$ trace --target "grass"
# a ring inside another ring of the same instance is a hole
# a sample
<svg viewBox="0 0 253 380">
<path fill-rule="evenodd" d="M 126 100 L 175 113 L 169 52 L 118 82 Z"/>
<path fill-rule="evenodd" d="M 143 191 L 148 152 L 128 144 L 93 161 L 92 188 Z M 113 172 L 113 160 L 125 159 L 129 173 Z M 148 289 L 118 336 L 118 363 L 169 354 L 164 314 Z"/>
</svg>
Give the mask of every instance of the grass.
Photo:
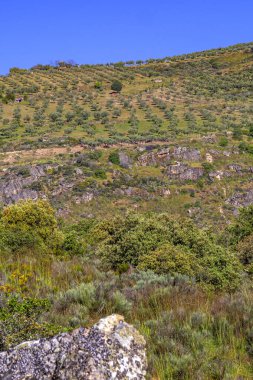
<svg viewBox="0 0 253 380">
<path fill-rule="evenodd" d="M 6 203 L 5 188 L 13 183 L 17 195 L 30 189 L 24 180 L 33 181 L 30 171 L 31 167 L 43 169 L 47 175 L 35 179 L 33 185 L 40 184 L 43 190 L 37 196 L 47 196 L 58 213 L 60 226 L 68 231 L 72 223 L 106 219 L 110 220 L 117 215 L 127 215 L 130 211 L 167 213 L 171 216 L 190 216 L 195 224 L 219 236 L 224 227 L 233 221 L 237 208 L 228 200 L 239 193 L 245 195 L 251 190 L 253 157 L 247 150 L 239 149 L 241 141 L 251 146 L 250 127 L 253 123 L 252 92 L 252 76 L 253 60 L 251 43 L 217 50 L 170 58 L 168 62 L 159 60 L 129 67 L 103 66 L 55 67 L 45 71 L 34 68 L 0 77 L 0 186 L 2 203 Z M 0 252 L 1 301 L 0 327 L 7 337 L 7 347 L 23 340 L 47 336 L 82 325 L 90 326 L 100 318 L 115 312 L 125 315 L 127 321 L 135 325 L 146 338 L 149 362 L 149 378 L 153 380 L 249 380 L 253 378 L 252 365 L 253 304 L 252 279 L 246 277 L 235 293 L 209 291 L 195 284 L 193 280 L 181 276 L 157 275 L 151 272 L 140 272 L 131 268 L 122 274 L 108 270 L 91 249 L 89 237 L 82 237 L 82 241 L 89 254 L 75 254 L 53 255 L 27 249 L 16 253 Z M 198 181 L 182 181 L 168 178 L 166 166 L 176 162 L 174 158 L 163 165 L 156 163 L 142 167 L 137 160 L 140 155 L 158 152 L 165 147 L 172 149 L 177 146 L 198 149 L 201 156 L 200 161 L 186 162 L 193 167 L 205 166 L 207 153 L 213 157 L 211 172 L 219 170 L 224 174 L 220 179 L 211 179 L 207 173 Z M 124 152 L 132 161 L 128 169 L 117 163 L 108 162 L 112 152 Z M 124 86 L 122 92 L 114 97 L 110 95 L 110 86 L 114 79 L 120 80 Z M 24 96 L 25 100 L 18 104 L 10 100 L 6 103 L 6 95 L 12 90 L 15 97 Z M 229 164 L 239 164 L 246 170 L 239 174 L 228 169 Z M 28 310 L 32 317 L 26 315 L 23 310 L 32 299 L 36 310 Z M 88 192 L 95 197 L 87 203 L 81 197 Z M 11 316 L 8 302 L 15 304 L 16 312 Z M 239 140 L 232 134 L 238 127 L 242 133 Z M 94 89 L 95 82 L 102 82 L 102 91 Z M 18 109 L 22 115 L 17 122 L 14 111 Z M 55 164 L 57 168 L 45 169 L 47 164 Z M 3 321 L 3 311 L 7 313 L 8 318 Z M 162 195 L 163 190 L 169 190 L 170 194 Z M 226 145 L 220 146 L 222 138 Z M 207 140 L 211 134 L 214 140 Z M 55 111 L 58 115 L 54 121 Z M 154 82 L 159 78 L 161 83 Z"/>
<path fill-rule="evenodd" d="M 205 379 L 251 379 L 253 375 L 249 343 L 247 335 L 252 327 L 252 286 L 246 282 L 236 294 L 212 294 L 204 291 L 182 278 L 177 280 L 177 285 L 167 276 L 156 276 L 151 273 L 133 273 L 119 277 L 113 273 L 107 274 L 98 269 L 98 264 L 82 257 L 62 258 L 39 256 L 27 254 L 7 258 L 2 256 L 1 275 L 6 277 L 6 290 L 10 285 L 26 297 L 46 297 L 52 300 L 52 305 L 49 311 L 41 315 L 40 324 L 45 321 L 68 329 L 79 323 L 89 326 L 103 316 L 116 312 L 125 314 L 128 322 L 134 324 L 147 339 L 150 378 L 159 380 L 200 378 Z M 116 301 L 115 295 L 118 291 L 122 296 Z M 94 288 L 91 293 L 87 284 L 93 284 Z M 82 285 L 85 293 L 81 294 Z"/>
</svg>

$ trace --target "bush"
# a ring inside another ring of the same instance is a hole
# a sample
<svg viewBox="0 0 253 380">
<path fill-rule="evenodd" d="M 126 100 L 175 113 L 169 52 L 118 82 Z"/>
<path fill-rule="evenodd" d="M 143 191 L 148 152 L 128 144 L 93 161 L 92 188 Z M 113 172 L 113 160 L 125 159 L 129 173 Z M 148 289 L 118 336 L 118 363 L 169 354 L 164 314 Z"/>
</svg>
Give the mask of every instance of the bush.
<svg viewBox="0 0 253 380">
<path fill-rule="evenodd" d="M 50 205 L 47 201 L 41 200 L 36 201 L 28 200 L 26 201 L 21 201 L 14 205 L 8 206 L 4 208 L 0 222 L 0 239 L 4 248 L 13 251 L 18 251 L 27 249 L 57 252 L 61 246 L 63 241 L 63 235 L 58 227 L 54 212 Z"/>
<path fill-rule="evenodd" d="M 63 330 L 62 327 L 49 324 L 45 322 L 40 322 L 39 320 L 42 314 L 48 311 L 50 307 L 50 303 L 47 299 L 29 298 L 22 298 L 20 295 L 10 294 L 1 297 L 0 320 L 0 351 L 9 349 L 9 348 L 18 344 L 25 340 L 37 339 L 41 337 L 50 336 L 54 335 Z"/>
<path fill-rule="evenodd" d="M 108 158 L 110 162 L 116 165 L 119 165 L 120 163 L 119 155 L 118 152 L 112 152 L 111 154 L 110 152 L 109 158 Z"/>
<path fill-rule="evenodd" d="M 226 232 L 228 235 L 229 244 L 234 245 L 236 244 L 244 238 L 249 235 L 253 232 L 253 205 L 245 208 L 240 208 L 239 215 L 235 221 L 227 228 Z"/>
<path fill-rule="evenodd" d="M 120 92 L 122 90 L 122 86 L 123 87 L 121 82 L 117 80 L 115 80 L 112 82 L 111 89 L 112 90 L 118 92 Z"/>
<path fill-rule="evenodd" d="M 71 231 L 65 235 L 63 246 L 63 250 L 68 253 L 72 255 L 80 255 L 84 254 L 85 250 L 85 247 L 77 233 L 73 231 Z"/>
<path fill-rule="evenodd" d="M 102 90 L 103 89 L 103 85 L 102 82 L 97 81 L 94 85 L 94 88 L 98 90 Z"/>
<path fill-rule="evenodd" d="M 237 246 L 238 255 L 241 262 L 245 267 L 246 270 L 251 274 L 253 274 L 253 234 L 251 234 L 247 236 L 240 241 Z"/>
<path fill-rule="evenodd" d="M 173 273 L 185 274 L 195 277 L 197 281 L 218 288 L 226 288 L 231 289 L 236 288 L 240 280 L 241 266 L 239 261 L 231 252 L 216 244 L 208 234 L 194 226 L 190 220 L 174 220 L 164 213 L 160 215 L 147 215 L 149 216 L 129 215 L 124 219 L 119 217 L 110 221 L 103 222 L 94 227 L 93 234 L 98 242 L 98 253 L 109 267 L 117 271 L 123 264 L 127 264 L 147 270 L 152 270 L 159 274 L 175 274 Z"/>
<path fill-rule="evenodd" d="M 94 304 L 96 299 L 95 296 L 95 290 L 96 292 L 95 286 L 91 283 L 81 283 L 80 285 L 75 288 L 69 289 L 63 296 L 67 303 L 78 303 L 85 306 L 87 309 L 91 309 Z"/>
<path fill-rule="evenodd" d="M 194 277 L 194 274 L 198 272 L 197 264 L 194 258 L 189 249 L 185 249 L 185 247 L 175 246 L 170 243 L 166 243 L 154 251 L 148 254 L 141 257 L 139 261 L 138 268 L 142 270 L 151 270 L 158 274 L 169 274 L 173 275 L 178 273 L 188 275 L 186 276 Z"/>
<path fill-rule="evenodd" d="M 106 173 L 104 169 L 100 168 L 96 169 L 94 172 L 94 176 L 97 178 L 102 179 L 106 179 L 107 177 L 106 178 Z"/>
<path fill-rule="evenodd" d="M 222 147 L 226 147 L 228 144 L 228 139 L 224 137 L 222 137 L 219 141 L 219 145 Z"/>
</svg>

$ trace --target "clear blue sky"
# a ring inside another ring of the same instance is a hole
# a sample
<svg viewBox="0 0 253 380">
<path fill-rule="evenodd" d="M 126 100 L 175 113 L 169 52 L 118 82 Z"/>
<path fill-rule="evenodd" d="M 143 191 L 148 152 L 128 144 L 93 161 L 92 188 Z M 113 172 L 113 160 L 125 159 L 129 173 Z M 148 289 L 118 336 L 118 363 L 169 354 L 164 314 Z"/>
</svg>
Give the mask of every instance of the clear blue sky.
<svg viewBox="0 0 253 380">
<path fill-rule="evenodd" d="M 241 42 L 248 42 L 253 40 L 253 0 L 104 0 L 0 0 L 0 74 L 7 73 L 9 68 L 15 66 L 27 68 L 38 63 L 52 63 L 56 60 L 67 60 L 72 59 L 78 63 L 102 63 L 122 60 L 156 58 L 217 47 L 221 47 Z"/>
</svg>

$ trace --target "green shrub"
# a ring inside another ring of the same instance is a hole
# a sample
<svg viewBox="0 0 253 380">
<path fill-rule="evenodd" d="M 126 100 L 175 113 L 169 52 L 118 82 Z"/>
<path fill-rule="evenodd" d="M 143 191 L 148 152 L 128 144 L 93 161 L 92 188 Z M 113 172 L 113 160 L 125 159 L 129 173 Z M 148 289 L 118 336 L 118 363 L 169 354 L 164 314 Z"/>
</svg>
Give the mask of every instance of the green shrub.
<svg viewBox="0 0 253 380">
<path fill-rule="evenodd" d="M 241 208 L 239 212 L 239 215 L 235 221 L 226 229 L 225 234 L 228 234 L 228 239 L 230 244 L 236 244 L 244 238 L 249 235 L 253 232 L 253 206 L 250 206 L 245 208 Z"/>
<path fill-rule="evenodd" d="M 111 89 L 114 91 L 119 92 L 121 91 L 123 86 L 121 82 L 117 80 L 114 80 L 111 85 Z"/>
<path fill-rule="evenodd" d="M 94 171 L 94 176 L 97 178 L 101 179 L 105 179 L 107 178 L 105 170 L 101 168 L 99 168 Z"/>
<path fill-rule="evenodd" d="M 83 243 L 78 235 L 75 231 L 71 231 L 65 234 L 63 245 L 63 250 L 69 254 L 74 255 L 80 255 L 84 254 L 85 250 L 84 244 Z"/>
<path fill-rule="evenodd" d="M 112 152 L 111 154 L 110 152 L 109 158 L 108 158 L 110 162 L 116 165 L 119 165 L 120 163 L 119 155 L 118 152 Z"/>
<path fill-rule="evenodd" d="M 238 256 L 245 269 L 249 274 L 253 274 L 253 233 L 251 233 L 251 234 L 245 237 L 237 244 L 237 248 Z"/>
<path fill-rule="evenodd" d="M 94 306 L 96 300 L 95 293 L 96 289 L 94 285 L 91 283 L 82 283 L 77 286 L 77 287 L 69 289 L 64 293 L 61 293 L 58 299 L 58 301 L 61 306 L 63 310 L 68 308 L 71 303 L 73 303 L 80 304 L 84 306 L 89 310 Z"/>
<path fill-rule="evenodd" d="M 129 302 L 123 294 L 118 290 L 117 290 L 113 293 L 112 298 L 112 312 L 124 314 L 127 314 L 131 309 L 131 302 Z"/>
<path fill-rule="evenodd" d="M 221 137 L 221 139 L 219 141 L 219 145 L 222 147 L 226 147 L 228 144 L 228 139 L 225 137 Z"/>
<path fill-rule="evenodd" d="M 102 82 L 98 82 L 98 81 L 94 84 L 94 88 L 98 90 L 102 90 L 103 89 L 103 85 Z"/>
<path fill-rule="evenodd" d="M 29 249 L 56 252 L 59 250 L 63 242 L 63 235 L 58 226 L 54 211 L 47 201 L 41 200 L 36 201 L 29 200 L 25 201 L 21 201 L 14 205 L 8 206 L 3 209 L 2 215 L 0 221 L 0 235 L 3 247 L 12 251 L 19 251 L 23 249 Z"/>
<path fill-rule="evenodd" d="M 197 260 L 193 260 L 196 258 L 191 254 L 190 250 L 180 246 L 176 246 L 170 243 L 166 243 L 155 250 L 139 258 L 138 268 L 142 270 L 151 270 L 158 274 L 166 274 L 168 273 L 172 275 L 179 273 L 192 277 L 198 272 L 198 265 Z"/>
<path fill-rule="evenodd" d="M 149 269 L 159 274 L 164 273 L 173 274 L 177 273 L 192 276 L 199 282 L 218 288 L 224 288 L 233 289 L 237 287 L 240 279 L 241 271 L 241 266 L 239 261 L 234 254 L 215 243 L 212 238 L 205 232 L 196 228 L 190 220 L 173 220 L 167 214 L 139 216 L 140 215 L 128 215 L 125 219 L 120 217 L 112 220 L 101 223 L 94 228 L 93 233 L 97 240 L 98 244 L 98 253 L 107 265 L 115 270 L 123 264 L 127 264 L 147 270 Z"/>
<path fill-rule="evenodd" d="M 49 311 L 50 307 L 50 303 L 47 299 L 31 298 L 23 298 L 19 295 L 15 294 L 2 295 L 1 299 L 0 318 L 0 350 L 5 350 L 26 340 L 37 339 L 41 337 L 51 336 L 56 334 L 60 331 L 64 330 L 63 327 L 50 324 L 46 322 L 41 322 L 40 318 L 42 314 Z"/>
</svg>

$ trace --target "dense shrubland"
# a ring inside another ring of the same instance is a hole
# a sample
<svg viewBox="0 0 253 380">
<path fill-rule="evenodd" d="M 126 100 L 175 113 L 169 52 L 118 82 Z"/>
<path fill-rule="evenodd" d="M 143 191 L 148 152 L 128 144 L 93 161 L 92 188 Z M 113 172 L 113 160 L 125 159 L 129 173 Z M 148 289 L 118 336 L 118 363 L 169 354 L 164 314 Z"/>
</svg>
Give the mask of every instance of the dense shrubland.
<svg viewBox="0 0 253 380">
<path fill-rule="evenodd" d="M 2 350 L 25 339 L 51 335 L 58 331 L 92 323 L 100 317 L 113 312 L 124 314 L 129 321 L 137 326 L 147 339 L 150 373 L 160 379 L 223 379 L 251 378 L 253 345 L 252 272 L 252 260 L 251 243 L 253 230 L 252 207 L 243 210 L 231 225 L 215 237 L 208 231 L 197 228 L 191 220 L 172 218 L 166 214 L 132 214 L 107 220 L 86 219 L 73 225 L 57 220 L 51 207 L 46 201 L 25 201 L 3 208 L 0 221 L 1 247 L 1 304 L 0 317 Z"/>
</svg>

